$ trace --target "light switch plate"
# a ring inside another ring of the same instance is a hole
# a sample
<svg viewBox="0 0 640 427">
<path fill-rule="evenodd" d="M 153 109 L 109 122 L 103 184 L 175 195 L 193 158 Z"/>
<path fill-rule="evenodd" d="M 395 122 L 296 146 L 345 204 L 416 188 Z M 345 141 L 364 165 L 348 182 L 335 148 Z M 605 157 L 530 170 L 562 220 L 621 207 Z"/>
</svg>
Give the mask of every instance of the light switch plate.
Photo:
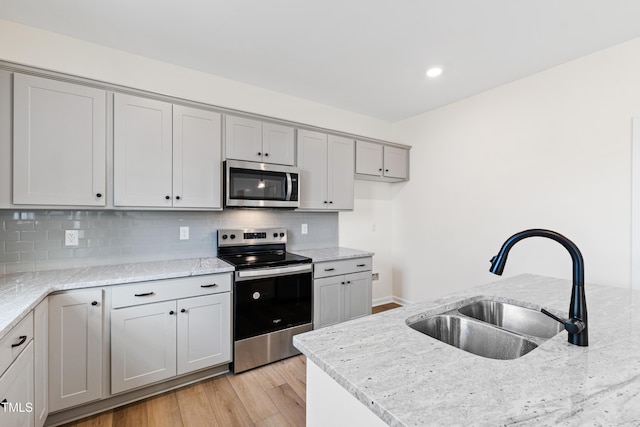
<svg viewBox="0 0 640 427">
<path fill-rule="evenodd" d="M 308 234 L 308 225 L 306 224 L 302 224 L 301 227 L 301 234 L 306 235 L 304 234 Z"/>
</svg>

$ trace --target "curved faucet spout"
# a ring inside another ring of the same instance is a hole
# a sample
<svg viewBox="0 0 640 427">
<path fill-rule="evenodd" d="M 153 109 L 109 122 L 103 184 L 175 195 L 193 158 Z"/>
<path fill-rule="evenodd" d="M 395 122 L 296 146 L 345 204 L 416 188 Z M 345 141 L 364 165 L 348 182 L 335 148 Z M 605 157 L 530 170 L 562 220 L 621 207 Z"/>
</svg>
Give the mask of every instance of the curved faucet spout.
<svg viewBox="0 0 640 427">
<path fill-rule="evenodd" d="M 530 229 L 515 234 L 506 240 L 502 246 L 498 254 L 491 259 L 491 267 L 489 271 L 494 274 L 502 275 L 507 260 L 508 254 L 512 247 L 519 241 L 529 237 L 545 237 L 556 241 L 562 245 L 570 254 L 572 259 L 573 273 L 573 279 L 572 292 L 569 313 L 570 318 L 568 323 L 565 323 L 565 327 L 569 333 L 568 339 L 570 343 L 581 346 L 588 346 L 587 311 L 584 287 L 584 263 L 582 255 L 579 249 L 572 241 L 560 234 L 551 230 L 539 229 Z M 572 327 L 567 328 L 567 324 L 571 325 L 576 323 L 580 323 L 581 327 L 576 329 Z"/>
</svg>

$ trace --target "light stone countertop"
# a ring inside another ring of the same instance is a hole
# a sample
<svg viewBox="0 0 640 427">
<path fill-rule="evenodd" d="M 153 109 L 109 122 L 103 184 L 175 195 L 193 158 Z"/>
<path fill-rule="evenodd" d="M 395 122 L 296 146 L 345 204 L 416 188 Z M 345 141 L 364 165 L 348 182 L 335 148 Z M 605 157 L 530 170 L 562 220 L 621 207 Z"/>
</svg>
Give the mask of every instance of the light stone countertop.
<svg viewBox="0 0 640 427">
<path fill-rule="evenodd" d="M 0 276 L 0 339 L 49 294 L 56 291 L 97 287 L 173 278 L 229 272 L 234 272 L 234 266 L 214 257 L 161 261 L 143 262 L 124 264 L 87 267 L 26 273 L 9 274 Z M 370 256 L 374 253 L 352 249 L 335 247 L 331 248 L 293 251 L 301 255 L 308 256 L 317 262 Z"/>
<path fill-rule="evenodd" d="M 300 250 L 294 250 L 290 251 L 299 255 L 308 257 L 312 259 L 314 263 L 319 262 L 335 261 L 340 260 L 374 256 L 373 252 L 364 251 L 341 247 L 331 247 L 331 248 Z"/>
<path fill-rule="evenodd" d="M 96 287 L 163 279 L 229 272 L 234 271 L 234 267 L 217 258 L 196 258 L 192 259 L 147 262 L 79 268 L 28 273 L 8 274 L 0 277 L 0 339 L 50 293 L 57 291 Z"/>
<path fill-rule="evenodd" d="M 429 301 L 418 303 L 295 336 L 294 345 L 338 383 L 384 421 L 393 426 L 470 425 L 525 425 L 529 426 L 640 425 L 640 292 L 607 286 L 587 284 L 585 288 L 589 319 L 589 347 L 579 347 L 567 343 L 567 333 L 563 331 L 524 356 L 513 360 L 497 360 L 480 357 L 453 347 L 409 328 L 405 322 L 457 308 L 465 301 L 483 296 L 536 308 L 544 307 L 565 316 L 570 303 L 571 281 L 531 275 L 522 275 L 490 284 L 479 286 Z"/>
</svg>

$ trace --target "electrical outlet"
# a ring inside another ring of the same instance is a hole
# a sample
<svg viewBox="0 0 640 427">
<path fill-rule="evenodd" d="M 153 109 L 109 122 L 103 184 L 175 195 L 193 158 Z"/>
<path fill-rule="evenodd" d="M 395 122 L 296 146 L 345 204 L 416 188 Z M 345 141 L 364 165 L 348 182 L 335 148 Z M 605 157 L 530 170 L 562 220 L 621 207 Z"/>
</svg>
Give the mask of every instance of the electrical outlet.
<svg viewBox="0 0 640 427">
<path fill-rule="evenodd" d="M 78 238 L 79 240 L 78 234 L 78 230 L 65 230 L 65 246 L 78 246 Z"/>
<path fill-rule="evenodd" d="M 180 235 L 180 240 L 189 240 L 189 227 L 187 226 L 181 226 L 180 228 L 180 232 L 179 237 Z"/>
<path fill-rule="evenodd" d="M 308 225 L 306 224 L 302 224 L 301 227 L 301 234 L 306 235 L 304 234 L 308 234 Z"/>
<path fill-rule="evenodd" d="M 379 273 L 372 273 L 372 281 L 375 281 L 379 280 Z"/>
</svg>

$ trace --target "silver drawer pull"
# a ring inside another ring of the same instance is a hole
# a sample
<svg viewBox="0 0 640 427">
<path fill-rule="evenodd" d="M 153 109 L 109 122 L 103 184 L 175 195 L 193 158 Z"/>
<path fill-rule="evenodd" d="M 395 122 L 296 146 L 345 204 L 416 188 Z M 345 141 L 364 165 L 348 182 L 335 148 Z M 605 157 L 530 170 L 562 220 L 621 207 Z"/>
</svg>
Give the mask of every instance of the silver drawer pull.
<svg viewBox="0 0 640 427">
<path fill-rule="evenodd" d="M 25 343 L 26 339 L 27 341 L 27 336 L 25 335 L 21 336 L 19 336 L 20 341 L 17 343 L 16 344 L 12 344 L 12 348 L 18 347 Z"/>
<path fill-rule="evenodd" d="M 357 267 L 364 267 L 367 265 L 365 264 L 357 264 Z"/>
<path fill-rule="evenodd" d="M 336 269 L 334 268 L 327 268 L 329 269 L 324 269 L 325 272 L 333 271 Z"/>
<path fill-rule="evenodd" d="M 201 285 L 200 287 L 203 288 L 217 287 L 218 285 L 214 283 L 214 284 Z"/>
<path fill-rule="evenodd" d="M 135 294 L 133 295 L 137 297 L 150 296 L 155 295 L 155 292 L 148 292 L 146 293 Z"/>
</svg>

